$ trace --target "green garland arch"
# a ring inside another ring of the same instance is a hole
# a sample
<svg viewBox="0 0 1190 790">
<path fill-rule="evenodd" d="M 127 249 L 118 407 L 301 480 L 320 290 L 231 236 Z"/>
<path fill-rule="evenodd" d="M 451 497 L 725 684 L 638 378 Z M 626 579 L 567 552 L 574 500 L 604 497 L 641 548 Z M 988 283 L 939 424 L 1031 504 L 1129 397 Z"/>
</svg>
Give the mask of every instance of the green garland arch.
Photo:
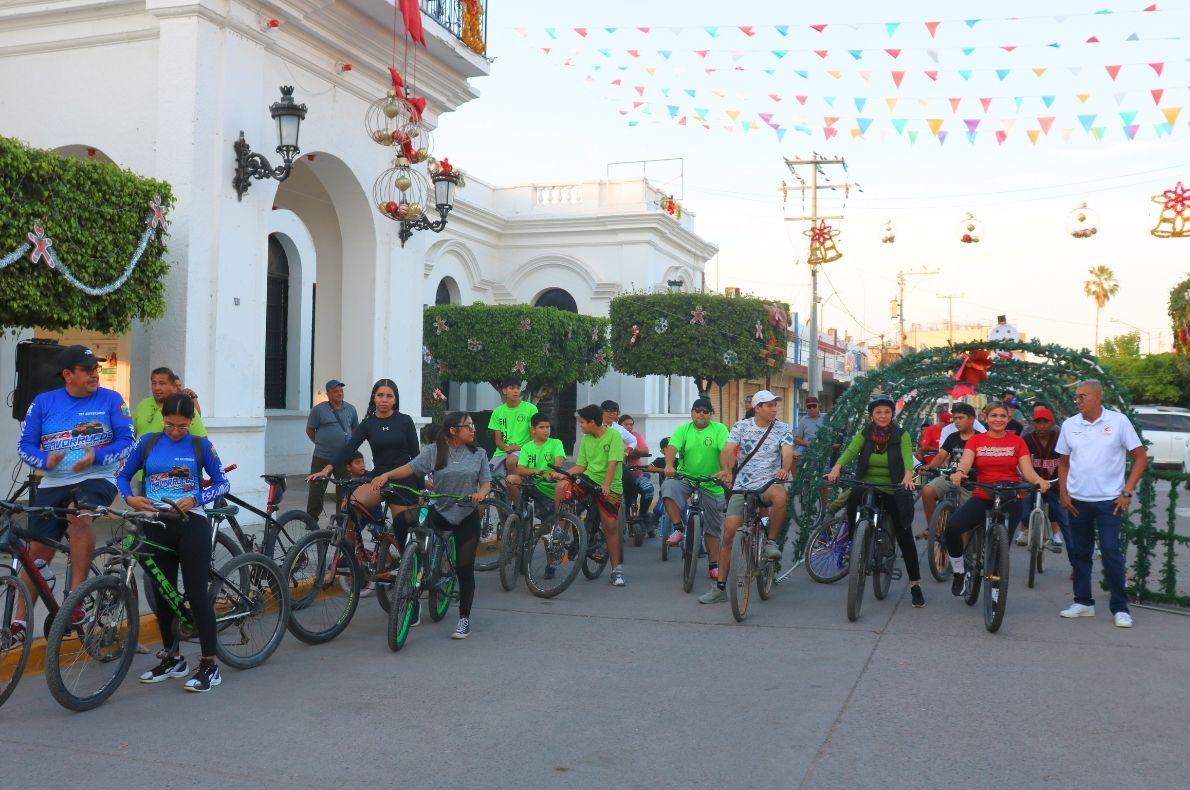
<svg viewBox="0 0 1190 790">
<path fill-rule="evenodd" d="M 800 557 L 809 533 L 819 516 L 821 477 L 831 459 L 834 440 L 846 442 L 867 418 L 867 405 L 873 393 L 880 392 L 905 401 L 897 422 L 917 437 L 923 420 L 930 415 L 936 402 L 957 383 L 953 378 L 963 353 L 982 349 L 1027 354 L 1027 358 L 996 359 L 985 381 L 976 387 L 977 392 L 995 396 L 1009 388 L 1027 403 L 1044 402 L 1052 408 L 1059 421 L 1073 412 L 1073 387 L 1079 380 L 1098 379 L 1103 385 L 1105 404 L 1124 413 L 1136 424 L 1129 394 L 1119 381 L 1101 366 L 1090 351 L 1042 343 L 1001 341 L 958 344 L 911 353 L 884 368 L 873 370 L 856 379 L 834 405 L 812 443 L 801 456 L 793 488 L 798 533 L 793 556 Z M 794 522 L 792 516 L 785 532 Z"/>
</svg>

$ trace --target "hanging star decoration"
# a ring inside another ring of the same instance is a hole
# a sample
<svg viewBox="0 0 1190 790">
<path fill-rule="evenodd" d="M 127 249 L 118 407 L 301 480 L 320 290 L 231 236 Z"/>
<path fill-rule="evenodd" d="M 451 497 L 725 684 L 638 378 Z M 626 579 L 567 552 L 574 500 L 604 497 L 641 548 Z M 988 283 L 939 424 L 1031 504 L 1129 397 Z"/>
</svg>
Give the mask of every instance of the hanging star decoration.
<svg viewBox="0 0 1190 790">
<path fill-rule="evenodd" d="M 706 325 L 706 319 L 705 321 L 706 314 L 704 308 L 700 305 L 696 305 L 695 309 L 691 311 L 692 318 L 690 320 L 690 324 Z"/>
<path fill-rule="evenodd" d="M 1163 191 L 1160 195 L 1153 196 L 1152 200 L 1162 206 L 1156 227 L 1151 230 L 1151 235 L 1160 238 L 1180 238 L 1190 235 L 1190 230 L 1187 229 L 1187 220 L 1190 213 L 1190 193 L 1179 180 L 1174 188 Z"/>
<path fill-rule="evenodd" d="M 446 332 L 449 328 L 447 322 L 441 318 L 434 321 L 433 323 L 436 335 L 440 335 Z"/>
<path fill-rule="evenodd" d="M 631 329 L 631 334 L 630 338 L 628 342 L 628 347 L 633 347 L 637 342 L 639 338 L 640 332 L 639 325 L 634 324 Z"/>
<path fill-rule="evenodd" d="M 147 221 L 149 228 L 155 229 L 159 228 L 164 231 L 168 229 L 168 225 L 165 219 L 165 211 L 160 195 L 155 195 L 148 205 L 152 212 Z"/>
<path fill-rule="evenodd" d="M 483 344 L 476 338 L 469 338 L 467 341 L 467 346 L 470 351 L 475 352 L 480 352 L 483 348 Z"/>
<path fill-rule="evenodd" d="M 32 232 L 26 234 L 26 237 L 33 246 L 30 255 L 30 261 L 35 264 L 42 260 L 48 268 L 55 268 L 54 263 L 49 249 L 53 244 L 52 240 L 46 236 L 42 227 L 35 224 Z"/>
<path fill-rule="evenodd" d="M 529 332 L 531 329 L 532 324 L 531 319 L 527 318 L 522 318 L 519 323 L 519 328 L 522 333 Z"/>
<path fill-rule="evenodd" d="M 668 331 L 669 325 L 668 320 L 663 317 L 657 319 L 654 325 L 654 332 L 659 335 L 664 334 Z"/>
<path fill-rule="evenodd" d="M 511 372 L 522 374 L 526 373 L 526 363 L 522 360 L 517 360 L 512 367 Z"/>
</svg>

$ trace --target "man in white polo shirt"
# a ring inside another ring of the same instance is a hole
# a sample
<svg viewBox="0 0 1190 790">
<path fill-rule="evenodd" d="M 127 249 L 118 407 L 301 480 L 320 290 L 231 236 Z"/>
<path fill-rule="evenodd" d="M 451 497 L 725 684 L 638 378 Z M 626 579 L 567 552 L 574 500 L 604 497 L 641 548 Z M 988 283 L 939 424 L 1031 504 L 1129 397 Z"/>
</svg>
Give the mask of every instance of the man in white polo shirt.
<svg viewBox="0 0 1190 790">
<path fill-rule="evenodd" d="M 1120 544 L 1121 521 L 1147 465 L 1147 457 L 1142 443 L 1130 421 L 1122 413 L 1102 407 L 1102 386 L 1097 380 L 1085 380 L 1078 385 L 1075 398 L 1079 413 L 1063 423 L 1056 449 L 1059 455 L 1060 502 L 1071 514 L 1069 556 L 1074 569 L 1073 584 L 1074 604 L 1059 613 L 1064 618 L 1095 617 L 1091 585 L 1092 556 L 1095 533 L 1098 532 L 1104 573 L 1110 589 L 1110 609 L 1117 627 L 1132 627 L 1125 586 L 1125 566 Z M 1133 466 L 1126 482 L 1124 476 L 1126 453 L 1133 456 Z"/>
</svg>

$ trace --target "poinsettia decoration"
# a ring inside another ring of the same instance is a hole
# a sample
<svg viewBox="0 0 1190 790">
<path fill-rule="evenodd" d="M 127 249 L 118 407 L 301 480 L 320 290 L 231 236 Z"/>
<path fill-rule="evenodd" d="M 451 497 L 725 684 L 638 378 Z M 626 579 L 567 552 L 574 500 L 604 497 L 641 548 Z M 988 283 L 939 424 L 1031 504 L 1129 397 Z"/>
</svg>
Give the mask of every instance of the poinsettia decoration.
<svg viewBox="0 0 1190 790">
<path fill-rule="evenodd" d="M 963 355 L 959 367 L 953 376 L 954 381 L 961 381 L 973 387 L 979 385 L 987 379 L 990 369 L 994 362 L 994 357 L 988 350 L 978 349 Z"/>
</svg>

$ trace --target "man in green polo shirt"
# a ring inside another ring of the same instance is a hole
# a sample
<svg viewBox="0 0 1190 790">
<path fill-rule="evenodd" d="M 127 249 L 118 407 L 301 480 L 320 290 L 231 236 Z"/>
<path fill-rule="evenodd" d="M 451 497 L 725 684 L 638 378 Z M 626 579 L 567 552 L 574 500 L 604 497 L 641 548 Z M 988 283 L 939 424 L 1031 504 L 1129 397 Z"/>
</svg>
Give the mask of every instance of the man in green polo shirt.
<svg viewBox="0 0 1190 790">
<path fill-rule="evenodd" d="M 132 415 L 133 426 L 135 434 L 138 439 L 146 434 L 162 432 L 164 427 L 161 409 L 164 400 L 171 395 L 183 392 L 180 378 L 168 367 L 158 367 L 151 372 L 150 381 L 151 395 L 138 403 Z M 207 433 L 201 419 L 198 406 L 198 396 L 191 390 L 184 390 L 195 403 L 195 413 L 189 430 L 192 436 L 205 437 Z"/>
<path fill-rule="evenodd" d="M 720 454 L 728 438 L 728 429 L 721 423 L 712 421 L 713 405 L 709 399 L 701 397 L 695 400 L 691 410 L 691 422 L 679 426 L 671 435 L 665 453 L 664 481 L 661 494 L 667 514 L 675 528 L 668 541 L 673 546 L 681 546 L 685 528 L 680 515 L 693 491 L 692 483 L 677 475 L 704 476 L 717 476 L 720 471 Z M 700 483 L 703 492 L 701 496 L 703 531 L 708 557 L 709 577 L 717 579 L 719 549 L 725 508 L 724 488 L 716 483 Z M 675 468 L 675 460 L 680 458 Z"/>
</svg>

